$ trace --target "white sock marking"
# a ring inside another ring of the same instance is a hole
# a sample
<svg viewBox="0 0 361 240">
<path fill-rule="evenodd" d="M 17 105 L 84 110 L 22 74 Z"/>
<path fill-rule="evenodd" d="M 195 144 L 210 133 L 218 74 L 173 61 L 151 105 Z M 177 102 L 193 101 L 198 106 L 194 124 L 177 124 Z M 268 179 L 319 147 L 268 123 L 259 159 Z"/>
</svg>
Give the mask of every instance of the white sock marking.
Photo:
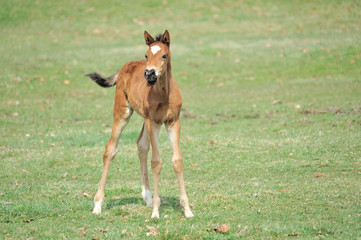
<svg viewBox="0 0 361 240">
<path fill-rule="evenodd" d="M 156 45 L 157 46 L 152 46 L 151 48 L 151 52 L 153 53 L 154 56 L 161 48 L 160 47 Z"/>
<path fill-rule="evenodd" d="M 152 194 L 150 190 L 147 190 L 143 189 L 142 192 L 142 196 L 148 207 L 152 207 Z"/>
<path fill-rule="evenodd" d="M 99 215 L 101 213 L 101 209 L 102 201 L 96 202 L 94 200 L 95 205 L 93 210 L 93 214 Z"/>
</svg>

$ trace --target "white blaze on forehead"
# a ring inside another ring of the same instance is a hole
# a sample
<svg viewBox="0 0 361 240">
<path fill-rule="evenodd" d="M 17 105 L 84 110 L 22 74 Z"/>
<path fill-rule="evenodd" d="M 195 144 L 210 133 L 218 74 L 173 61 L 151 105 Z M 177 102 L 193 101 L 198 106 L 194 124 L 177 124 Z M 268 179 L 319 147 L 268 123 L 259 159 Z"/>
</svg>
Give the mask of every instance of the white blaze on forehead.
<svg viewBox="0 0 361 240">
<path fill-rule="evenodd" d="M 157 46 L 152 46 L 151 48 L 151 52 L 153 53 L 154 56 L 161 48 L 160 47 L 156 45 Z"/>
</svg>

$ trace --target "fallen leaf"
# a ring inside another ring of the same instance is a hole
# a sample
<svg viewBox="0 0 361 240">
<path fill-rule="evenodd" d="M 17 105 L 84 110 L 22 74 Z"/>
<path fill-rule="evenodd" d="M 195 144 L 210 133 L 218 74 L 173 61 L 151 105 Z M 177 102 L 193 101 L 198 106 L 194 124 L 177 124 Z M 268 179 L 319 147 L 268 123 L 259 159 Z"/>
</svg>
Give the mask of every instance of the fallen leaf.
<svg viewBox="0 0 361 240">
<path fill-rule="evenodd" d="M 318 178 L 326 177 L 327 175 L 323 173 L 319 173 L 317 172 L 313 174 L 313 177 Z"/>
<path fill-rule="evenodd" d="M 282 104 L 281 103 L 283 102 L 281 100 L 277 99 L 278 100 L 274 100 L 272 103 L 272 105 Z"/>
<path fill-rule="evenodd" d="M 227 233 L 230 228 L 230 225 L 228 224 L 222 224 L 221 226 L 217 226 L 214 230 L 218 233 L 223 233 L 221 234 Z"/>
<path fill-rule="evenodd" d="M 35 220 L 33 219 L 30 219 L 22 221 L 25 223 L 29 223 Z"/>
<path fill-rule="evenodd" d="M 108 231 L 101 229 L 100 228 L 100 233 L 106 233 Z"/>
<path fill-rule="evenodd" d="M 297 113 L 299 113 L 307 115 L 312 114 L 323 114 L 327 113 L 327 110 L 308 110 L 304 109 L 306 110 L 302 110 Z"/>
<path fill-rule="evenodd" d="M 191 162 L 191 166 L 196 166 L 198 164 L 192 163 Z"/>
<path fill-rule="evenodd" d="M 219 82 L 216 86 L 217 87 L 222 87 L 224 85 L 223 82 Z"/>
<path fill-rule="evenodd" d="M 345 113 L 345 110 L 341 109 L 337 109 L 333 112 L 335 112 L 335 114 L 341 114 Z"/>
<path fill-rule="evenodd" d="M 124 229 L 121 233 L 122 234 L 124 234 L 128 231 Z"/>
<path fill-rule="evenodd" d="M 146 228 L 150 231 L 146 233 L 146 236 L 151 236 L 151 235 L 155 236 L 159 235 L 159 232 L 157 228 L 149 226 L 146 226 Z"/>
<path fill-rule="evenodd" d="M 101 34 L 101 30 L 96 28 L 96 29 L 93 30 L 93 34 Z"/>
<path fill-rule="evenodd" d="M 64 84 L 70 84 L 70 81 L 68 80 L 64 80 Z"/>
<path fill-rule="evenodd" d="M 84 231 L 83 230 L 80 234 L 80 236 L 85 237 L 86 236 L 86 232 Z"/>
<path fill-rule="evenodd" d="M 92 7 L 87 9 L 86 8 L 85 12 L 89 13 L 94 11 L 94 8 Z"/>
<path fill-rule="evenodd" d="M 288 234 L 288 236 L 299 237 L 299 234 L 295 233 L 292 233 Z"/>
<path fill-rule="evenodd" d="M 82 194 L 84 197 L 88 197 L 87 198 L 92 196 L 92 194 L 90 193 L 85 192 Z"/>
</svg>

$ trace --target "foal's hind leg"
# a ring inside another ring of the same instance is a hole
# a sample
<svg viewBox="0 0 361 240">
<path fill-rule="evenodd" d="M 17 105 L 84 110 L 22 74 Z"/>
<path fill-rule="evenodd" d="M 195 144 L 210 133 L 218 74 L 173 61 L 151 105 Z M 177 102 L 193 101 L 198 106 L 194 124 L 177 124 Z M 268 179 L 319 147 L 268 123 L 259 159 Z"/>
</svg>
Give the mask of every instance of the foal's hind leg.
<svg viewBox="0 0 361 240">
<path fill-rule="evenodd" d="M 180 189 L 180 202 L 184 209 L 185 216 L 188 218 L 194 217 L 194 216 L 191 210 L 190 210 L 188 198 L 186 194 L 183 176 L 183 162 L 182 157 L 180 151 L 179 143 L 180 129 L 180 121 L 179 119 L 174 122 L 175 123 L 166 124 L 166 128 L 167 128 L 169 138 L 173 152 L 172 161 L 173 168 L 177 176 Z"/>
<path fill-rule="evenodd" d="M 152 207 L 152 194 L 150 190 L 149 180 L 148 177 L 147 158 L 150 146 L 149 137 L 148 139 L 147 131 L 145 130 L 144 123 L 141 132 L 137 141 L 138 150 L 138 154 L 140 161 L 141 180 L 142 182 L 142 196 L 147 206 Z"/>
<path fill-rule="evenodd" d="M 101 207 L 104 197 L 104 192 L 106 180 L 108 173 L 110 165 L 115 156 L 117 152 L 117 145 L 122 131 L 127 124 L 129 120 L 132 113 L 132 109 L 129 106 L 125 107 L 119 107 L 118 104 L 115 104 L 114 109 L 114 114 L 112 131 L 111 136 L 109 140 L 106 145 L 105 150 L 103 157 L 103 171 L 99 187 L 94 199 L 95 205 L 93 211 L 94 214 L 101 214 Z"/>
</svg>

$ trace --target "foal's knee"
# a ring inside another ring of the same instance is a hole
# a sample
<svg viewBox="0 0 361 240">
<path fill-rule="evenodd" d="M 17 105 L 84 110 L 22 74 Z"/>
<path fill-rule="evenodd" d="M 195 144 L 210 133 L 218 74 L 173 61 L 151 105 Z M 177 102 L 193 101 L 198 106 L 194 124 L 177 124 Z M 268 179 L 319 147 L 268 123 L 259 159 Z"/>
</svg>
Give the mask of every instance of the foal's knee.
<svg viewBox="0 0 361 240">
<path fill-rule="evenodd" d="M 162 164 L 162 159 L 158 158 L 160 159 L 151 159 L 151 165 L 152 171 L 159 174 L 161 172 Z"/>
<path fill-rule="evenodd" d="M 141 154 L 148 154 L 148 153 L 150 149 L 149 144 L 144 143 L 140 141 L 137 144 L 138 149 L 138 153 Z"/>
</svg>

